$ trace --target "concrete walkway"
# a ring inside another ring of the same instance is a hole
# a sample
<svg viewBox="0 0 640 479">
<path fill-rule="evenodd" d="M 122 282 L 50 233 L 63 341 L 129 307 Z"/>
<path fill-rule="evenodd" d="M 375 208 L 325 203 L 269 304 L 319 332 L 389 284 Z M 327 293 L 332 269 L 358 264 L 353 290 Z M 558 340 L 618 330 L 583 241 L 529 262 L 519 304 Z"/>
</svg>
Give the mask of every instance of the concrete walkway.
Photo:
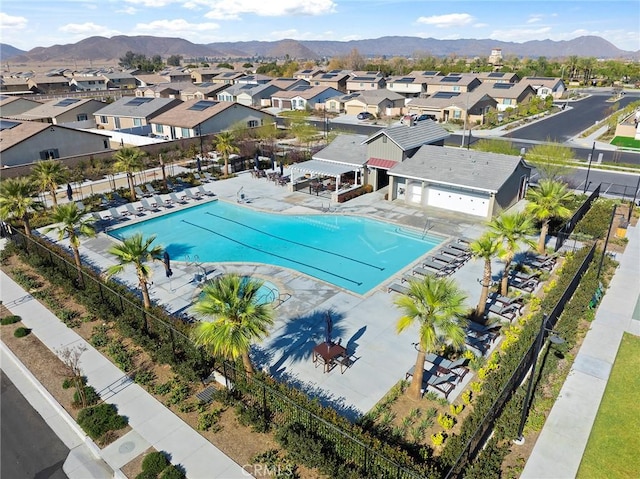
<svg viewBox="0 0 640 479">
<path fill-rule="evenodd" d="M 629 241 L 624 254 L 616 256 L 620 264 L 598 309 L 595 318 L 548 418 L 521 475 L 521 479 L 556 479 L 575 478 L 614 362 L 624 332 L 640 335 L 640 319 L 632 316 L 640 298 L 640 282 L 638 272 L 640 261 L 640 227 L 628 227 L 627 234 Z"/>
<path fill-rule="evenodd" d="M 206 479 L 217 478 L 232 479 L 252 476 L 199 434 L 144 389 L 130 380 L 127 376 L 81 337 L 63 323 L 46 308 L 4 273 L 0 271 L 0 281 L 3 304 L 13 313 L 22 317 L 22 321 L 43 344 L 56 354 L 66 348 L 86 347 L 86 351 L 81 355 L 81 367 L 90 384 L 98 391 L 104 401 L 116 405 L 120 414 L 127 417 L 132 430 L 118 440 L 103 449 L 99 449 L 80 429 L 73 420 L 2 343 L 2 368 L 34 407 L 72 450 L 63 468 L 70 479 L 124 477 L 119 469 L 150 447 L 170 454 L 172 463 L 184 467 L 188 479 Z"/>
</svg>

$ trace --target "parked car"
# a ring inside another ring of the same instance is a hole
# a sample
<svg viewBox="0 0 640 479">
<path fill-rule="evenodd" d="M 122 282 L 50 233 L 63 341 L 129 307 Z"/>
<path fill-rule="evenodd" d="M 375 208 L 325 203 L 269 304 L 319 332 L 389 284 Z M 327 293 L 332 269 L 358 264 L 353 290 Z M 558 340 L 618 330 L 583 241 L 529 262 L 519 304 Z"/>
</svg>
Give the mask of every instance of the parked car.
<svg viewBox="0 0 640 479">
<path fill-rule="evenodd" d="M 401 121 L 401 124 L 410 124 L 412 121 L 416 121 L 417 115 L 418 114 L 407 114 L 402 117 L 400 121 Z"/>
<path fill-rule="evenodd" d="M 420 122 L 418 121 L 423 121 L 428 119 L 436 121 L 436 117 L 433 115 L 426 114 L 422 114 L 416 118 L 415 121 Z"/>
<path fill-rule="evenodd" d="M 357 115 L 357 119 L 360 120 L 374 119 L 374 115 L 368 112 L 362 112 Z"/>
</svg>

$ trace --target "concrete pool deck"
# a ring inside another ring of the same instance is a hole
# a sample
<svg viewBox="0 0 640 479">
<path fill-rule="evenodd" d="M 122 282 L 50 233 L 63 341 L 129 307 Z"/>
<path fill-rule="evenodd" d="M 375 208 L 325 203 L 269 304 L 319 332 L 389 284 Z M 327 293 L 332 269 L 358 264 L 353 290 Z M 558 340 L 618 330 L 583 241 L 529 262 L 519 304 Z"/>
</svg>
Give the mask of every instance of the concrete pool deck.
<svg viewBox="0 0 640 479">
<path fill-rule="evenodd" d="M 357 295 L 289 269 L 261 264 L 208 264 L 186 263 L 172 260 L 173 277 L 166 278 L 163 263 L 154 263 L 150 291 L 152 299 L 174 313 L 187 313 L 199 291 L 198 277 L 206 271 L 208 277 L 221 273 L 231 272 L 262 277 L 275 284 L 281 293 L 291 295 L 275 311 L 276 321 L 270 336 L 254 348 L 252 355 L 257 366 L 303 389 L 310 395 L 350 417 L 354 417 L 366 412 L 389 391 L 415 362 L 415 350 L 411 344 L 417 340 L 417 330 L 396 335 L 395 326 L 399 313 L 393 302 L 397 293 L 387 293 L 387 285 L 415 266 L 417 262 L 364 295 Z M 233 178 L 205 184 L 205 188 L 216 193 L 218 200 L 237 202 L 241 191 L 247 206 L 260 210 L 293 214 L 345 214 L 361 215 L 423 230 L 428 221 L 430 234 L 442 236 L 443 242 L 459 236 L 477 238 L 484 230 L 484 219 L 432 209 L 422 209 L 384 200 L 384 191 L 367 194 L 343 204 L 329 204 L 327 198 L 289 190 L 266 179 L 255 179 L 247 171 Z M 332 337 L 345 345 L 355 361 L 343 374 L 338 367 L 326 374 L 312 363 L 312 348 L 324 339 L 324 314 L 331 310 L 334 324 Z M 95 238 L 82 241 L 81 250 L 84 260 L 103 270 L 116 263 L 107 250 L 116 241 L 103 232 Z M 480 293 L 479 279 L 483 270 L 483 262 L 470 260 L 452 276 L 468 296 L 467 303 L 469 307 L 475 306 Z M 118 276 L 118 280 L 136 288 L 137 280 L 132 269 Z M 453 401 L 472 378 L 470 373 L 448 397 Z M 171 208 L 152 215 L 159 215 L 177 210 Z M 502 268 L 497 261 L 494 266 L 494 274 Z M 204 201 L 190 201 L 190 205 L 199 204 Z M 147 214 L 142 220 L 150 218 L 152 214 Z M 121 224 L 131 224 L 131 219 Z"/>
</svg>

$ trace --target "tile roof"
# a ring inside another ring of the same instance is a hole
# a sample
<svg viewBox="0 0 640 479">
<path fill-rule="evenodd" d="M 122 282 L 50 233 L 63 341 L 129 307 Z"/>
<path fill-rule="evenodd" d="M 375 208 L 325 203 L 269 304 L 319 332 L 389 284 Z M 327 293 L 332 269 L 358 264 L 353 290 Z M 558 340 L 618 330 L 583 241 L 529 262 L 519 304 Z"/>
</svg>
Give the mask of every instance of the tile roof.
<svg viewBox="0 0 640 479">
<path fill-rule="evenodd" d="M 16 117 L 17 118 L 23 120 L 37 120 L 49 118 L 54 118 L 62 114 L 84 106 L 88 104 L 92 106 L 94 103 L 97 110 L 103 103 L 97 100 L 87 98 L 83 99 L 75 98 L 57 98 L 34 108 Z M 91 114 L 94 110 L 87 110 L 86 113 Z M 78 100 L 72 102 L 71 100 Z"/>
<path fill-rule="evenodd" d="M 364 141 L 368 143 L 374 139 L 382 135 L 386 136 L 400 147 L 404 151 L 405 151 L 427 144 L 434 143 L 438 141 L 446 139 L 450 135 L 447 131 L 435 122 L 430 120 L 425 120 L 412 125 L 401 125 L 389 127 L 378 131 Z"/>
<path fill-rule="evenodd" d="M 147 118 L 151 116 L 159 110 L 173 104 L 178 105 L 181 100 L 168 98 L 134 97 L 124 97 L 116 101 L 95 112 L 94 115 L 143 118 Z"/>
<path fill-rule="evenodd" d="M 465 187 L 484 191 L 497 192 L 521 164 L 527 167 L 519 156 L 515 156 L 455 148 L 423 145 L 413 156 L 398 164 L 389 171 L 389 175 L 407 177 L 448 185 Z"/>
<path fill-rule="evenodd" d="M 357 166 L 363 166 L 367 160 L 367 148 L 364 142 L 367 136 L 361 135 L 354 135 L 342 134 L 337 136 L 328 146 L 313 155 L 313 159 L 329 161 L 349 164 Z"/>
</svg>

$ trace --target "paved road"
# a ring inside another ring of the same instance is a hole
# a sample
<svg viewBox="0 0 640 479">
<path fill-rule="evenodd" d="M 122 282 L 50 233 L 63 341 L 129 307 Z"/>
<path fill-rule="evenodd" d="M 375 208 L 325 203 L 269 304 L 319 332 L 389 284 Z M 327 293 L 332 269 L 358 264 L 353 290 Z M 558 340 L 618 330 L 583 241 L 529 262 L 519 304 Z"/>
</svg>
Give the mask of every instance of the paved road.
<svg viewBox="0 0 640 479">
<path fill-rule="evenodd" d="M 67 479 L 67 475 L 61 470 L 69 451 L 62 441 L 56 436 L 43 419 L 30 405 L 4 373 L 0 371 L 0 379 L 1 385 L 0 394 L 1 398 L 0 419 L 1 448 L 0 457 L 0 477 L 10 479 Z"/>
</svg>

